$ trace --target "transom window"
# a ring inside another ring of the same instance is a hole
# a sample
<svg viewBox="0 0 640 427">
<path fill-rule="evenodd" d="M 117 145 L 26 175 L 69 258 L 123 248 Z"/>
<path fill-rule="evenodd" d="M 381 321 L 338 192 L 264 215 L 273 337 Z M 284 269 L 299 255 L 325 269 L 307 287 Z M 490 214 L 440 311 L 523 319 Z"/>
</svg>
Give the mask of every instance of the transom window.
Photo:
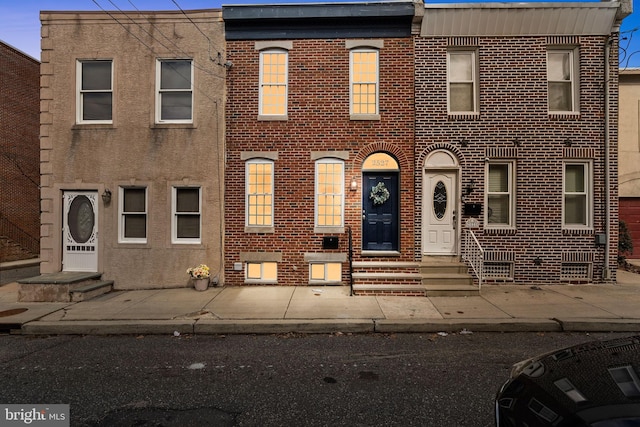
<svg viewBox="0 0 640 427">
<path fill-rule="evenodd" d="M 450 113 L 474 113 L 478 111 L 477 92 L 477 79 L 476 52 L 472 51 L 452 50 L 447 53 L 448 96 L 448 108 Z"/>
<path fill-rule="evenodd" d="M 336 159 L 321 159 L 316 162 L 316 197 L 315 221 L 317 227 L 343 227 L 344 205 L 344 162 Z"/>
<path fill-rule="evenodd" d="M 77 62 L 78 90 L 77 123 L 112 123 L 113 85 L 112 60 L 83 60 Z"/>
<path fill-rule="evenodd" d="M 490 162 L 487 167 L 486 200 L 485 219 L 485 223 L 488 228 L 496 228 L 515 227 L 514 184 L 514 162 Z"/>
<path fill-rule="evenodd" d="M 373 115 L 378 114 L 378 66 L 379 52 L 374 49 L 355 49 L 350 52 L 351 74 L 351 114 L 358 115 Z"/>
<path fill-rule="evenodd" d="M 201 194 L 199 187 L 173 187 L 172 208 L 173 212 L 172 219 L 172 243 L 201 243 Z"/>
<path fill-rule="evenodd" d="M 145 187 L 120 187 L 119 207 L 120 213 L 120 234 L 120 242 L 127 243 L 146 243 L 147 239 L 147 199 Z"/>
<path fill-rule="evenodd" d="M 271 115 L 287 115 L 288 67 L 288 52 L 281 50 L 267 50 L 260 52 L 260 99 L 259 114 L 268 116 Z"/>
<path fill-rule="evenodd" d="M 193 119 L 193 73 L 192 60 L 188 59 L 163 59 L 158 61 L 157 72 L 157 101 L 156 120 L 160 123 L 191 123 Z"/>
<path fill-rule="evenodd" d="M 577 61 L 576 54 L 574 49 L 549 49 L 547 53 L 547 69 L 548 91 L 548 107 L 550 112 L 574 112 L 578 110 L 578 104 Z"/>
<path fill-rule="evenodd" d="M 564 175 L 563 179 L 564 185 L 563 210 L 563 226 L 566 228 L 590 228 L 592 220 L 591 206 L 592 202 L 591 177 L 591 166 L 590 162 L 565 162 L 564 167 Z"/>
<path fill-rule="evenodd" d="M 246 162 L 246 226 L 273 226 L 273 213 L 274 173 L 273 162 L 266 160 L 254 160 Z"/>
</svg>

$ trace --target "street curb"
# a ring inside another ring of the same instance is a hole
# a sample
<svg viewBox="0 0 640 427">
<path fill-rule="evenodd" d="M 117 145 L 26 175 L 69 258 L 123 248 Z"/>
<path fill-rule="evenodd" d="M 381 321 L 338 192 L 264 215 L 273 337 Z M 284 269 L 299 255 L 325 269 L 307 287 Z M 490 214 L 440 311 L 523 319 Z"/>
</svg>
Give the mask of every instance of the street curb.
<svg viewBox="0 0 640 427">
<path fill-rule="evenodd" d="M 636 332 L 640 331 L 640 319 L 613 319 L 573 318 L 571 319 L 557 319 L 561 326 L 563 331 L 570 332 Z"/>
<path fill-rule="evenodd" d="M 380 319 L 375 321 L 375 331 L 381 333 L 410 333 L 455 332 L 465 330 L 471 332 L 562 332 L 562 327 L 559 322 L 549 319 L 440 319 L 419 319 L 397 320 Z"/>
<path fill-rule="evenodd" d="M 18 333 L 26 335 L 111 335 L 156 334 L 163 335 L 173 334 L 177 332 L 181 334 L 192 334 L 194 329 L 194 320 L 119 320 L 115 321 L 101 320 L 99 321 L 37 321 L 24 324 Z"/>
<path fill-rule="evenodd" d="M 375 332 L 374 321 L 370 319 L 342 319 L 338 320 L 326 319 L 319 319 L 310 320 L 298 319 L 266 320 L 224 320 L 200 319 L 194 326 L 194 334 L 263 334 L 286 333 L 334 333 L 338 332 L 347 333 L 371 333 Z"/>
</svg>

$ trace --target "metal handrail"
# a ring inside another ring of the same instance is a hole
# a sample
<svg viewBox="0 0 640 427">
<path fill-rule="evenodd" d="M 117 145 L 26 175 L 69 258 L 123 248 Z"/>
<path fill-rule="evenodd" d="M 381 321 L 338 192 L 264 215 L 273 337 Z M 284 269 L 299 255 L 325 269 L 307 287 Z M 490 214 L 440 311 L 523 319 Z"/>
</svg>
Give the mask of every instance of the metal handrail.
<svg viewBox="0 0 640 427">
<path fill-rule="evenodd" d="M 479 289 L 480 291 L 483 279 L 484 259 L 484 251 L 472 230 L 466 230 L 465 237 L 465 242 L 463 252 L 463 259 L 468 262 L 478 279 Z"/>
<path fill-rule="evenodd" d="M 353 252 L 352 231 L 351 226 L 348 226 L 347 231 L 348 229 L 348 250 L 349 272 L 350 292 L 350 296 L 353 296 Z"/>
</svg>

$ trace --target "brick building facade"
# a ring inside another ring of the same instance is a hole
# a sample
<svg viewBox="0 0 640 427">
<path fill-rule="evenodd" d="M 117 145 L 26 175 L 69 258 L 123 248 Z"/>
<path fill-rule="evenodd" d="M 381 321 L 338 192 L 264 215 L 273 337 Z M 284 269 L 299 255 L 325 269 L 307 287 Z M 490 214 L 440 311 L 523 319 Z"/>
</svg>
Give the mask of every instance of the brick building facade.
<svg viewBox="0 0 640 427">
<path fill-rule="evenodd" d="M 10 261 L 36 257 L 39 252 L 40 211 L 39 206 L 39 106 L 40 62 L 20 51 L 0 41 L 0 188 L 0 261 Z"/>
</svg>

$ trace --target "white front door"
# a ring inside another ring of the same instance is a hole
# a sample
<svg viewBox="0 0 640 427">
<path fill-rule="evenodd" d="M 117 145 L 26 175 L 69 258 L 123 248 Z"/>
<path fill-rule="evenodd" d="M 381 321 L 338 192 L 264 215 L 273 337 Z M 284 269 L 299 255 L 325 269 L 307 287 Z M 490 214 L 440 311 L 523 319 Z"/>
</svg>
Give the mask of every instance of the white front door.
<svg viewBox="0 0 640 427">
<path fill-rule="evenodd" d="M 97 272 L 98 260 L 98 191 L 66 191 L 63 196 L 64 213 L 63 222 L 63 271 L 76 271 Z"/>
<path fill-rule="evenodd" d="M 426 171 L 424 183 L 423 230 L 423 253 L 430 255 L 455 255 L 457 250 L 457 211 L 458 207 L 457 198 L 457 171 Z"/>
</svg>

